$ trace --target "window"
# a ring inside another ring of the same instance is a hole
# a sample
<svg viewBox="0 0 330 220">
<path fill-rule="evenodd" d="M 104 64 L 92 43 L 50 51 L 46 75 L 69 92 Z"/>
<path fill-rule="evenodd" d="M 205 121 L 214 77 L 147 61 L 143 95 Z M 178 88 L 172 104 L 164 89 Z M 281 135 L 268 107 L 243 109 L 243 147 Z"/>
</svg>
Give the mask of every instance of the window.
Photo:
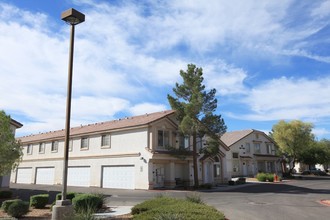
<svg viewBox="0 0 330 220">
<path fill-rule="evenodd" d="M 237 159 L 239 154 L 237 152 L 233 152 L 232 155 L 232 157 Z"/>
<path fill-rule="evenodd" d="M 85 150 L 88 149 L 89 145 L 89 141 L 87 137 L 83 137 L 85 138 L 81 138 L 81 149 Z"/>
<path fill-rule="evenodd" d="M 239 172 L 239 161 L 238 160 L 234 160 L 233 163 L 233 172 Z"/>
<path fill-rule="evenodd" d="M 189 136 L 185 136 L 181 135 L 179 141 L 179 147 L 180 149 L 189 148 L 190 144 Z"/>
<path fill-rule="evenodd" d="M 215 178 L 220 177 L 221 173 L 221 168 L 220 161 L 218 157 L 215 157 L 214 160 L 214 176 Z"/>
<path fill-rule="evenodd" d="M 267 150 L 267 154 L 274 154 L 275 152 L 275 151 L 272 144 L 271 143 L 267 143 L 266 146 Z"/>
<path fill-rule="evenodd" d="M 250 153 L 250 143 L 246 143 L 245 146 L 246 153 Z"/>
<path fill-rule="evenodd" d="M 39 154 L 45 153 L 45 143 L 40 143 L 39 146 Z"/>
<path fill-rule="evenodd" d="M 51 151 L 53 152 L 57 152 L 58 150 L 58 141 L 54 141 L 52 142 Z"/>
<path fill-rule="evenodd" d="M 104 135 L 102 135 L 101 140 L 101 147 L 110 147 L 110 135 L 108 134 Z"/>
<path fill-rule="evenodd" d="M 32 152 L 32 146 L 30 143 L 27 147 L 27 154 L 30 154 L 31 156 Z"/>
<path fill-rule="evenodd" d="M 169 131 L 162 130 L 158 130 L 158 148 L 166 149 L 164 148 L 168 146 L 169 146 Z"/>
<path fill-rule="evenodd" d="M 260 143 L 254 143 L 255 153 L 260 153 Z"/>
<path fill-rule="evenodd" d="M 73 139 L 70 139 L 69 142 L 69 151 L 72 152 L 73 148 Z"/>
</svg>

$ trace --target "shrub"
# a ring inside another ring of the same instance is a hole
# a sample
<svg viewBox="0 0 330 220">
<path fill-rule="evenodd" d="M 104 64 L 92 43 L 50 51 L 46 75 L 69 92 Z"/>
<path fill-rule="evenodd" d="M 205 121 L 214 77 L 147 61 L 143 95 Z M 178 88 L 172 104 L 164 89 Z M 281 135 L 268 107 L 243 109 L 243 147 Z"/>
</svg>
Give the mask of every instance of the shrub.
<svg viewBox="0 0 330 220">
<path fill-rule="evenodd" d="M 186 199 L 187 201 L 199 204 L 204 204 L 204 203 L 201 198 L 199 194 L 197 193 L 193 193 L 189 195 L 186 195 Z"/>
<path fill-rule="evenodd" d="M 5 191 L 0 191 L 0 199 L 7 199 L 12 197 L 13 192 L 8 190 L 3 190 Z"/>
<path fill-rule="evenodd" d="M 80 194 L 76 196 L 75 196 L 72 201 L 74 206 L 75 211 L 78 213 L 82 213 L 82 214 L 86 213 L 95 212 L 103 206 L 103 199 L 100 195 L 92 194 Z"/>
<path fill-rule="evenodd" d="M 68 192 L 66 196 L 66 199 L 73 201 L 72 200 L 76 195 L 78 195 L 78 193 L 72 192 Z M 56 196 L 56 200 L 61 200 L 62 196 L 61 192 L 60 194 L 59 192 Z"/>
<path fill-rule="evenodd" d="M 23 201 L 19 199 L 15 199 L 13 200 L 7 200 L 3 202 L 1 207 L 4 211 L 5 212 L 7 213 L 9 206 L 16 201 Z"/>
<path fill-rule="evenodd" d="M 256 177 L 258 181 L 262 182 L 266 182 L 267 178 L 266 174 L 264 173 L 258 173 Z"/>
<path fill-rule="evenodd" d="M 212 207 L 207 205 L 190 202 L 186 200 L 167 197 L 162 198 L 157 198 L 146 201 L 137 205 L 132 208 L 132 212 L 135 220 L 155 219 L 158 220 L 183 220 L 187 219 L 202 220 L 224 220 L 225 218 L 223 214 Z"/>
<path fill-rule="evenodd" d="M 44 208 L 48 202 L 49 198 L 49 195 L 47 194 L 41 194 L 37 195 L 34 195 L 30 197 L 30 206 L 38 209 Z"/>
<path fill-rule="evenodd" d="M 274 182 L 274 174 L 270 173 L 269 173 L 265 176 L 267 176 L 267 180 L 270 182 Z"/>
<path fill-rule="evenodd" d="M 17 218 L 18 218 L 28 213 L 29 211 L 29 204 L 30 203 L 19 200 L 21 201 L 16 201 L 11 204 L 8 208 L 8 209 L 7 213 L 11 216 Z"/>
</svg>

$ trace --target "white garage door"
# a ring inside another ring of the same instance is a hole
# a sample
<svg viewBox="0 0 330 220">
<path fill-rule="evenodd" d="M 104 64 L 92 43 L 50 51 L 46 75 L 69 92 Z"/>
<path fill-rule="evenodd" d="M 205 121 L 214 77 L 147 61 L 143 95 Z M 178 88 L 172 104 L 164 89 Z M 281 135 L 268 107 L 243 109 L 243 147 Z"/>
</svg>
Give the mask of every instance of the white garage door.
<svg viewBox="0 0 330 220">
<path fill-rule="evenodd" d="M 44 184 L 53 185 L 54 183 L 55 171 L 54 167 L 40 167 L 36 169 L 36 184 Z"/>
<path fill-rule="evenodd" d="M 69 167 L 68 170 L 68 181 L 67 185 L 72 186 L 84 186 L 89 187 L 90 185 L 90 167 Z"/>
<path fill-rule="evenodd" d="M 32 182 L 32 168 L 18 168 L 17 171 L 16 183 L 20 183 L 31 184 Z"/>
<path fill-rule="evenodd" d="M 134 166 L 113 166 L 109 167 L 103 167 L 103 177 L 102 184 L 103 188 L 110 188 L 131 189 L 135 189 L 135 170 Z"/>
</svg>

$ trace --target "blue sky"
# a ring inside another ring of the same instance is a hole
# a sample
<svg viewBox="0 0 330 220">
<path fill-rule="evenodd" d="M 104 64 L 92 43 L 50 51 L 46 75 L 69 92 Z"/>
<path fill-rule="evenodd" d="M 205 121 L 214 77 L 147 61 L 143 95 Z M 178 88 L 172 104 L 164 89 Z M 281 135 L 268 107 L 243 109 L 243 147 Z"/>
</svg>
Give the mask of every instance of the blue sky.
<svg viewBox="0 0 330 220">
<path fill-rule="evenodd" d="M 48 0 L 1 0 L 0 5 L 0 108 L 25 125 L 16 132 L 18 136 L 64 128 L 69 38 L 69 27 L 60 18 L 60 13 L 72 7 L 86 14 L 86 21 L 76 26 L 72 110 L 72 126 L 110 120 L 135 115 L 170 109 L 166 96 L 171 93 L 175 83 L 181 81 L 179 70 L 186 70 L 187 64 L 192 63 L 203 68 L 206 88 L 217 88 L 218 108 L 217 113 L 223 116 L 229 131 L 253 128 L 267 132 L 281 119 L 288 120 L 298 119 L 315 124 L 313 132 L 318 138 L 330 138 L 330 1 L 321 0 L 309 1 L 290 0 L 276 1 L 252 0 L 239 1 L 213 0 L 206 1 L 200 0 L 137 1 L 67 0 L 60 1 Z"/>
</svg>

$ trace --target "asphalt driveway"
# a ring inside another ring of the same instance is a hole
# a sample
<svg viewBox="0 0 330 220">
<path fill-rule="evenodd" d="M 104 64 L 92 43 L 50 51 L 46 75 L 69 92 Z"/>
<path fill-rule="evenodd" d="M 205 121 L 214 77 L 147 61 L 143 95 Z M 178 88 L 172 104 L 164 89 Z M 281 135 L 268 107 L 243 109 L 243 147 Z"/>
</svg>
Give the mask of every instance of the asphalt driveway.
<svg viewBox="0 0 330 220">
<path fill-rule="evenodd" d="M 330 218 L 330 206 L 321 203 L 322 200 L 330 200 L 330 177 L 312 177 L 310 178 L 292 180 L 279 183 L 249 183 L 237 186 L 226 186 L 215 188 L 211 190 L 205 190 L 197 192 L 202 197 L 203 201 L 223 212 L 228 219 L 233 220 L 255 220 L 259 219 L 276 220 L 282 219 L 285 220 L 302 220 L 306 219 L 323 220 Z M 196 192 L 173 190 L 130 190 L 108 189 L 77 187 L 68 187 L 68 191 L 80 192 L 99 193 L 105 195 L 107 204 L 111 206 L 132 206 L 146 200 L 154 197 L 160 194 L 164 194 L 175 197 L 183 198 L 188 194 Z M 14 194 L 25 200 L 29 200 L 29 196 L 46 192 L 50 194 L 50 200 L 53 201 L 57 193 L 61 191 L 61 186 L 30 185 L 20 184 L 12 184 L 11 187 L 14 192 Z"/>
</svg>

